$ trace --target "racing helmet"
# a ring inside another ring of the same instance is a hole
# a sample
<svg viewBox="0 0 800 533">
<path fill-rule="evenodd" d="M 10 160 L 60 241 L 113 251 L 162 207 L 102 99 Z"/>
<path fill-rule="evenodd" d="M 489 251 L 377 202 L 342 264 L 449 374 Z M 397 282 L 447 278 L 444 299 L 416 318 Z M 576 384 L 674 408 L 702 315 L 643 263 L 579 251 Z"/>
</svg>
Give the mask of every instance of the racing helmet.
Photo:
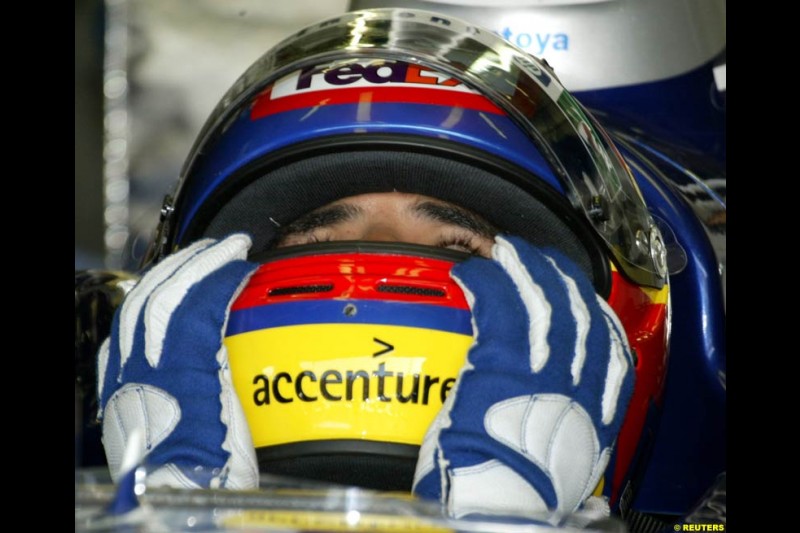
<svg viewBox="0 0 800 533">
<path fill-rule="evenodd" d="M 166 197 L 155 240 L 146 261 L 155 261 L 197 239 L 244 231 L 252 235 L 251 259 L 262 264 L 232 308 L 226 336 L 234 384 L 247 416 L 262 471 L 322 479 L 382 489 L 409 489 L 421 438 L 454 381 L 471 343 L 469 307 L 447 273 L 466 254 L 403 243 L 338 242 L 274 248 L 281 227 L 330 202 L 357 194 L 397 191 L 431 196 L 471 210 L 502 231 L 519 235 L 536 245 L 557 248 L 579 265 L 621 318 L 636 357 L 637 388 L 601 490 L 615 500 L 632 476 L 646 417 L 661 393 L 667 354 L 668 288 L 664 245 L 630 170 L 594 117 L 564 89 L 548 65 L 487 31 L 455 18 L 419 10 L 386 8 L 350 12 L 302 29 L 264 54 L 236 81 L 211 114 L 189 154 L 174 192 Z"/>
</svg>

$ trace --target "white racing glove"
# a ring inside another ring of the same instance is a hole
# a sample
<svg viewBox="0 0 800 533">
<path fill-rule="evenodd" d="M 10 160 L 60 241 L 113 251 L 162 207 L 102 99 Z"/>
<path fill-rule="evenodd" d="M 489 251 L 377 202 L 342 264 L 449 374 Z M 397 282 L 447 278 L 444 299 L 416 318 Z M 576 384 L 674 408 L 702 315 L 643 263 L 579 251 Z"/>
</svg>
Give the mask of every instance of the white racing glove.
<svg viewBox="0 0 800 533">
<path fill-rule="evenodd" d="M 258 470 L 254 447 L 241 405 L 231 383 L 227 352 L 222 341 L 230 305 L 258 266 L 245 260 L 251 242 L 248 236 L 239 233 L 219 242 L 209 239 L 201 241 L 166 258 L 152 268 L 127 295 L 114 317 L 109 338 L 101 346 L 98 356 L 98 394 L 103 442 L 112 477 L 116 481 L 126 472 L 119 472 L 128 440 L 141 448 L 139 456 L 156 469 L 148 477 L 147 484 L 194 488 L 222 487 L 236 489 L 252 488 L 258 485 Z M 141 444 L 128 437 L 134 432 L 144 434 Z"/>
<path fill-rule="evenodd" d="M 473 314 L 474 341 L 455 387 L 451 390 L 442 409 L 427 432 L 421 448 L 414 480 L 414 492 L 423 497 L 439 500 L 450 515 L 457 518 L 473 515 L 499 515 L 552 521 L 579 508 L 595 488 L 606 467 L 634 387 L 633 363 L 625 333 L 612 309 L 595 291 L 587 277 L 569 260 L 554 252 L 545 255 L 521 238 L 497 237 L 490 259 L 473 257 L 453 267 L 451 274 L 464 291 Z"/>
</svg>

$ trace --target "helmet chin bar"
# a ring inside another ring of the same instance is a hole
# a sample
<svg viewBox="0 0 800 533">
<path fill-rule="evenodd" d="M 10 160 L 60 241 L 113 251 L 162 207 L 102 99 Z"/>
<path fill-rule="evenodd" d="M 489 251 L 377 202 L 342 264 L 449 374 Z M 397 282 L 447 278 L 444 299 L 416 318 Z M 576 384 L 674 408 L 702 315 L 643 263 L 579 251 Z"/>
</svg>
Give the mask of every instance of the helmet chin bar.
<svg viewBox="0 0 800 533">
<path fill-rule="evenodd" d="M 410 491 L 419 450 L 419 443 L 397 442 L 398 438 L 381 440 L 370 434 L 368 426 L 363 426 L 356 432 L 364 438 L 333 438 L 299 439 L 294 442 L 257 446 L 256 453 L 260 471 L 269 474 L 356 486 L 375 490 Z M 321 399 L 336 407 L 358 400 L 364 389 L 339 384 L 339 380 L 349 384 L 361 379 L 379 406 L 406 406 L 412 410 L 416 405 L 429 406 L 441 405 L 454 379 L 450 377 L 439 383 L 439 378 L 424 374 L 419 376 L 419 384 L 416 388 L 396 387 L 401 373 L 387 368 L 383 360 L 373 369 L 366 368 L 369 364 L 352 364 L 348 369 L 330 370 L 309 374 L 307 370 L 290 374 L 274 374 L 271 380 L 265 376 L 260 378 L 256 391 L 260 391 L 260 409 L 279 409 L 287 404 L 314 398 L 314 403 Z M 451 263 L 466 259 L 470 255 L 460 251 L 408 243 L 355 241 L 337 241 L 307 244 L 273 249 L 255 253 L 250 259 L 263 264 L 295 258 L 311 259 L 321 256 L 342 256 L 341 265 L 348 263 L 348 257 L 373 255 L 421 259 L 423 263 L 429 259 L 441 260 Z M 394 284 L 393 294 L 420 294 L 440 298 L 444 291 L 413 286 L 415 279 L 409 275 L 409 284 Z M 309 285 L 278 288 L 282 295 L 305 294 L 332 286 L 313 282 Z M 389 355 L 396 348 L 389 342 L 375 337 L 373 359 Z M 343 315 L 355 316 L 363 306 L 349 302 L 342 307 Z M 281 393 L 290 379 L 300 386 L 301 394 L 290 387 L 288 395 Z M 454 376 L 458 368 L 452 368 Z"/>
<path fill-rule="evenodd" d="M 470 256 L 460 251 L 403 243 L 340 241 L 286 247 L 257 253 L 250 259 L 262 263 L 232 306 L 225 337 L 233 383 L 248 422 L 262 472 L 328 481 L 384 490 L 410 490 L 418 449 L 427 428 L 443 404 L 473 343 L 471 313 L 462 291 L 448 273 L 454 263 Z"/>
</svg>

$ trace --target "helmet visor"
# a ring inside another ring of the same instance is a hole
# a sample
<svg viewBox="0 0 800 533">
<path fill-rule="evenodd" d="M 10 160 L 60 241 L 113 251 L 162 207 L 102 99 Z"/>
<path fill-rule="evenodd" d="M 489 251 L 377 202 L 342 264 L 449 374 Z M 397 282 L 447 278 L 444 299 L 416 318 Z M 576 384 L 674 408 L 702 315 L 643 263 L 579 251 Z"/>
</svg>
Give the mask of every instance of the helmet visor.
<svg viewBox="0 0 800 533">
<path fill-rule="evenodd" d="M 205 146 L 243 106 L 266 87 L 297 69 L 354 57 L 372 57 L 407 61 L 447 74 L 485 96 L 510 116 L 532 141 L 552 168 L 573 207 L 585 217 L 605 244 L 623 272 L 638 283 L 658 287 L 663 285 L 666 275 L 665 247 L 630 170 L 605 133 L 588 111 L 564 89 L 547 65 L 487 30 L 474 27 L 461 20 L 412 9 L 385 8 L 351 12 L 305 29 L 286 39 L 262 57 L 241 76 L 215 109 L 198 138 L 184 169 L 184 176 L 192 166 L 194 155 L 202 153 Z"/>
</svg>

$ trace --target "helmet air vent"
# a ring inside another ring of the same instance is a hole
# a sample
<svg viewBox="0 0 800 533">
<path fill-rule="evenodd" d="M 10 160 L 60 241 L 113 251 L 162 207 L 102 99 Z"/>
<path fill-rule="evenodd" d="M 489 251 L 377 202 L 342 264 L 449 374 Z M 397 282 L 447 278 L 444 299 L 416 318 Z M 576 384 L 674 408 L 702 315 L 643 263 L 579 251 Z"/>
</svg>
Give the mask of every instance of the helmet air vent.
<svg viewBox="0 0 800 533">
<path fill-rule="evenodd" d="M 437 297 L 445 297 L 446 293 L 445 290 L 427 287 L 417 287 L 408 285 L 384 284 L 380 284 L 375 288 L 379 292 L 401 294 L 420 296 Z"/>
<path fill-rule="evenodd" d="M 272 289 L 269 290 L 269 296 L 283 296 L 303 294 L 330 292 L 333 288 L 333 284 L 318 284 L 316 285 L 307 285 L 284 287 Z"/>
</svg>

